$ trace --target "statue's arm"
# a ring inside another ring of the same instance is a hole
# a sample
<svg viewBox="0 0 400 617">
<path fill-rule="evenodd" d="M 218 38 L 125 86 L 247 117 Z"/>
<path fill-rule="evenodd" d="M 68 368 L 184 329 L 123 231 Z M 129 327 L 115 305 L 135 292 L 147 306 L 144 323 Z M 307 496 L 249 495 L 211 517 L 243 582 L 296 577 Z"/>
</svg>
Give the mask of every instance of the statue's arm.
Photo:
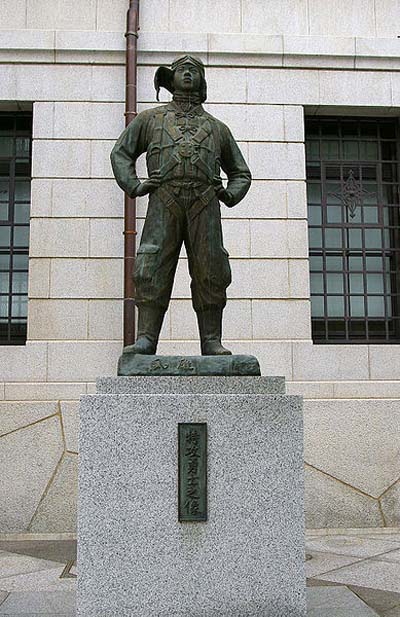
<svg viewBox="0 0 400 617">
<path fill-rule="evenodd" d="M 139 114 L 128 126 L 121 134 L 113 148 L 110 155 L 113 172 L 119 186 L 131 197 L 137 196 L 137 190 L 141 183 L 137 176 L 136 169 L 136 160 L 146 149 L 146 132 L 147 124 L 145 114 Z"/>
<path fill-rule="evenodd" d="M 221 167 L 226 174 L 228 179 L 226 190 L 228 198 L 225 202 L 228 206 L 232 207 L 241 201 L 248 191 L 251 184 L 251 173 L 238 146 L 229 129 L 224 125 L 222 125 L 221 154 Z"/>
</svg>

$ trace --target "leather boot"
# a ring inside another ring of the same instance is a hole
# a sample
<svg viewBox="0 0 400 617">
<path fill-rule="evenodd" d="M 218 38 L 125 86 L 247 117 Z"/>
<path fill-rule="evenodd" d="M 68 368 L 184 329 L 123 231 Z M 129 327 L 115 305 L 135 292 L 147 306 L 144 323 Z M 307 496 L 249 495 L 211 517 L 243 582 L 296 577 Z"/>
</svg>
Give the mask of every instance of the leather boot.
<svg viewBox="0 0 400 617">
<path fill-rule="evenodd" d="M 165 312 L 164 309 L 155 305 L 142 305 L 138 307 L 138 318 L 137 339 L 134 344 L 124 348 L 124 352 L 127 352 L 146 355 L 152 355 L 156 353 L 157 345 L 160 332 Z"/>
<path fill-rule="evenodd" d="M 223 309 L 220 307 L 216 306 L 206 310 L 200 311 L 197 314 L 201 344 L 201 351 L 202 355 L 230 355 L 233 353 L 222 346 L 221 342 L 222 328 L 222 315 Z"/>
</svg>

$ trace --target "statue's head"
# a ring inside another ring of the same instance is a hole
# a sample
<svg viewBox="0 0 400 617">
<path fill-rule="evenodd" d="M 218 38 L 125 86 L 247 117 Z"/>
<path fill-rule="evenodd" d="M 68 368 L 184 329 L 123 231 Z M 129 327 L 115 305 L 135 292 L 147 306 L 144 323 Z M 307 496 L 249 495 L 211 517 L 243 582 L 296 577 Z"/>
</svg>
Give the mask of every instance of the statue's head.
<svg viewBox="0 0 400 617">
<path fill-rule="evenodd" d="M 173 94 L 176 90 L 185 93 L 198 93 L 200 97 L 200 101 L 203 102 L 207 99 L 207 84 L 205 78 L 205 68 L 202 61 L 190 55 L 186 55 L 179 58 L 172 63 L 171 68 L 163 67 L 159 67 L 156 72 L 154 80 L 154 84 L 157 92 L 157 100 L 159 100 L 159 92 L 161 87 L 163 87 Z"/>
</svg>

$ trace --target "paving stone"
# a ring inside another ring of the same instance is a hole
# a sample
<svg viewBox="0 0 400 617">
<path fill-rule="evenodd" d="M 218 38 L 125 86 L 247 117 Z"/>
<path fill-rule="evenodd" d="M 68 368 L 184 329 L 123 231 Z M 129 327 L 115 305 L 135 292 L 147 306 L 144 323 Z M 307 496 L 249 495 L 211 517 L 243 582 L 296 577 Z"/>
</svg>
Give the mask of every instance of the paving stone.
<svg viewBox="0 0 400 617">
<path fill-rule="evenodd" d="M 72 591 L 60 591 L 58 592 L 44 592 L 39 594 L 34 592 L 28 592 L 12 593 L 0 607 L 0 615 L 5 615 L 9 616 L 14 615 L 30 617 L 37 615 L 48 615 L 60 617 L 67 617 L 75 615 L 75 593 Z"/>
<path fill-rule="evenodd" d="M 334 572 L 327 573 L 319 576 L 320 580 L 327 580 L 348 585 L 352 585 L 368 587 L 372 586 L 377 589 L 389 591 L 398 592 L 399 588 L 400 572 L 400 563 L 386 561 L 374 559 L 368 559 L 340 569 Z"/>
<path fill-rule="evenodd" d="M 400 510 L 399 506 L 400 500 L 400 479 L 381 497 L 380 501 L 386 524 L 393 527 L 400 526 Z"/>
<path fill-rule="evenodd" d="M 55 416 L 34 425 L 2 437 L 0 441 L 0 528 L 2 533 L 11 532 L 18 532 L 26 530 L 60 458 L 64 448 L 59 417 Z"/>
<path fill-rule="evenodd" d="M 335 528 L 348 527 L 376 527 L 383 526 L 383 520 L 379 508 L 378 501 L 364 495 L 323 473 L 313 468 L 306 466 L 306 482 L 305 497 L 306 527 L 313 529 L 331 527 Z"/>
<path fill-rule="evenodd" d="M 27 426 L 41 419 L 54 414 L 57 412 L 57 407 L 56 402 L 8 402 L 0 402 L 0 436 Z"/>
<path fill-rule="evenodd" d="M 76 587 L 76 579 L 68 578 L 59 579 L 65 565 L 59 564 L 53 564 L 53 568 L 29 573 L 21 574 L 0 579 L 2 587 L 9 592 L 38 592 L 38 595 L 42 595 L 46 591 L 74 591 Z"/>
<path fill-rule="evenodd" d="M 306 546 L 307 551 L 313 551 L 333 553 L 343 555 L 350 555 L 358 557 L 370 557 L 388 553 L 388 559 L 394 550 L 399 548 L 399 544 L 383 537 L 374 538 L 361 536 L 335 535 L 316 538 L 307 541 Z"/>
<path fill-rule="evenodd" d="M 328 572 L 360 561 L 362 558 L 346 555 L 347 556 L 331 553 L 319 552 L 306 549 L 306 555 L 312 559 L 306 559 L 305 566 L 307 578 L 313 578 Z"/>
<path fill-rule="evenodd" d="M 66 454 L 61 463 L 44 499 L 40 504 L 33 520 L 30 526 L 30 531 L 35 533 L 74 532 L 76 528 L 77 493 L 78 477 L 78 457 L 74 454 Z"/>
<path fill-rule="evenodd" d="M 56 563 L 50 560 L 40 559 L 32 556 L 17 554 L 7 551 L 0 551 L 0 588 L 7 591 L 7 587 L 5 577 L 11 577 L 28 573 L 36 573 L 37 571 L 50 569 L 55 567 Z"/>
<path fill-rule="evenodd" d="M 387 611 L 396 608 L 399 610 L 399 616 L 400 614 L 400 593 L 391 592 L 378 590 L 373 588 L 351 586 L 350 589 L 352 591 L 358 596 L 369 606 L 380 614 L 383 611 L 385 616 Z M 371 584 L 373 584 L 372 580 Z"/>
<path fill-rule="evenodd" d="M 344 586 L 340 587 L 329 586 L 327 587 L 312 587 L 307 590 L 308 617 L 351 617 L 377 617 L 376 613 L 354 594 Z"/>
</svg>

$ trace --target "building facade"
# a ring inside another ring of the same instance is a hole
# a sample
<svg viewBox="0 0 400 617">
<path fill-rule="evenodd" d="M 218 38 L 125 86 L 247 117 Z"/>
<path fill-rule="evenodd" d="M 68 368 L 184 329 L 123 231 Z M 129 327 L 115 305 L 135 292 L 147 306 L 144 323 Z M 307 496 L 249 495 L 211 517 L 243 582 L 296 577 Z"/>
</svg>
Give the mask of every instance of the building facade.
<svg viewBox="0 0 400 617">
<path fill-rule="evenodd" d="M 285 375 L 288 391 L 305 397 L 306 520 L 308 528 L 397 526 L 400 521 L 400 381 L 398 184 L 400 89 L 399 0 L 205 0 L 141 0 L 138 83 L 139 111 L 155 105 L 154 71 L 186 51 L 204 60 L 208 84 L 207 110 L 230 126 L 253 173 L 253 184 L 244 201 L 233 209 L 222 207 L 225 246 L 230 254 L 233 278 L 224 319 L 224 339 L 234 353 L 252 353 L 259 358 L 263 375 Z M 96 376 L 114 375 L 122 344 L 123 246 L 123 196 L 112 176 L 109 153 L 124 125 L 126 0 L 0 0 L 0 286 L 0 533 L 74 532 L 76 519 L 79 396 L 93 391 Z M 197 327 L 190 300 L 187 260 L 181 256 L 171 304 L 161 333 L 160 353 L 193 355 L 199 352 Z M 139 232 L 145 215 L 146 199 L 138 200 Z M 145 176 L 144 160 L 139 162 L 140 175 Z"/>
</svg>

